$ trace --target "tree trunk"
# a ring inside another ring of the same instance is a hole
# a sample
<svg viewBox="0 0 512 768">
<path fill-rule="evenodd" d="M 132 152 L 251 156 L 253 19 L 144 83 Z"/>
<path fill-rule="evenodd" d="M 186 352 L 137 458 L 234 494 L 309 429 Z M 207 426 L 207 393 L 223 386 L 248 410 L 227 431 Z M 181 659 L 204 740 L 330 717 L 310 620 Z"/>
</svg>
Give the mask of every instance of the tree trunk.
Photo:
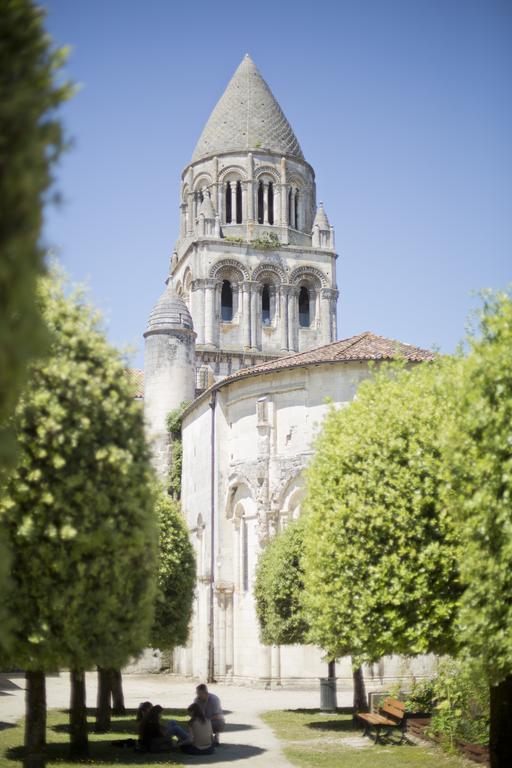
<svg viewBox="0 0 512 768">
<path fill-rule="evenodd" d="M 490 753 L 490 762 L 491 768 L 510 768 L 512 764 L 512 675 L 511 674 L 497 685 L 490 688 L 490 737 L 489 741 Z"/>
<path fill-rule="evenodd" d="M 46 701 L 45 678 L 44 671 L 26 671 L 26 693 L 25 697 L 26 705 L 25 742 L 24 768 L 44 768 L 45 764 L 46 729 Z"/>
<path fill-rule="evenodd" d="M 95 731 L 99 733 L 103 733 L 110 730 L 111 722 L 111 709 L 110 702 L 112 686 L 111 683 L 111 670 L 98 667 L 98 681 L 97 704 Z"/>
<path fill-rule="evenodd" d="M 72 757 L 81 757 L 88 756 L 89 752 L 86 701 L 85 672 L 81 670 L 71 670 L 70 675 L 71 690 L 70 709 L 70 752 Z"/>
<path fill-rule="evenodd" d="M 362 667 L 360 666 L 353 670 L 353 712 L 354 710 L 353 718 L 355 723 L 357 719 L 355 714 L 358 712 L 368 712 L 368 705 Z"/>
<path fill-rule="evenodd" d="M 117 669 L 113 669 L 111 672 L 112 697 L 113 707 L 113 713 L 117 715 L 125 715 L 126 711 L 124 701 L 122 678 L 121 670 Z"/>
</svg>

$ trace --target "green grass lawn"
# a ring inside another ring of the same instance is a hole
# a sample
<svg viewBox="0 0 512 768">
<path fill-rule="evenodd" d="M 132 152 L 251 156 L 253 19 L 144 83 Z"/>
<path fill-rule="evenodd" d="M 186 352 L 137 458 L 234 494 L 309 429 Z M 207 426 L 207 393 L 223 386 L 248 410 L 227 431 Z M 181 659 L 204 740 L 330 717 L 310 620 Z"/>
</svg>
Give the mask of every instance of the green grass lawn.
<svg viewBox="0 0 512 768">
<path fill-rule="evenodd" d="M 183 764 L 182 754 L 176 751 L 156 754 L 140 753 L 131 748 L 121 748 L 113 746 L 111 742 L 125 738 L 137 738 L 137 729 L 134 710 L 128 710 L 126 716 L 112 718 L 112 730 L 105 734 L 89 733 L 90 757 L 80 762 L 88 764 L 98 764 L 106 767 L 122 764 L 133 764 L 142 767 L 163 764 L 170 767 Z M 47 737 L 47 765 L 62 768 L 76 766 L 78 761 L 71 761 L 69 755 L 68 714 L 66 710 L 50 710 L 48 714 Z M 22 765 L 23 753 L 24 724 L 21 720 L 16 726 L 4 727 L 0 732 L 0 768 L 17 768 Z M 186 711 L 177 709 L 165 709 L 162 720 L 174 719 L 185 723 L 188 719 Z M 94 724 L 94 711 L 90 710 L 88 714 L 89 726 L 92 731 Z"/>
<path fill-rule="evenodd" d="M 266 712 L 262 718 L 272 729 L 282 744 L 285 754 L 292 763 L 300 768 L 465 768 L 476 765 L 458 756 L 445 755 L 439 747 L 427 745 L 400 745 L 391 743 L 384 745 L 376 745 L 369 739 L 362 739 L 363 728 L 354 728 L 351 715 L 345 714 L 323 714 L 316 710 L 287 710 Z"/>
</svg>

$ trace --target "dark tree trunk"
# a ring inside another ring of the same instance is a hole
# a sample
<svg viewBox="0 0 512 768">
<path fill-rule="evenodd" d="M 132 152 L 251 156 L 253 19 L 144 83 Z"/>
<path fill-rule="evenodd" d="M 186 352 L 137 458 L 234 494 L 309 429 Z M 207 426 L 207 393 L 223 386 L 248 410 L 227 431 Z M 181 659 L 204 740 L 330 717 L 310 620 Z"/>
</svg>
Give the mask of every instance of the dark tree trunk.
<svg viewBox="0 0 512 768">
<path fill-rule="evenodd" d="M 113 669 L 111 672 L 112 698 L 113 708 L 113 713 L 117 715 L 125 715 L 126 711 L 124 701 L 122 678 L 121 670 L 117 669 Z"/>
<path fill-rule="evenodd" d="M 77 670 L 71 670 L 70 675 L 71 690 L 70 707 L 70 752 L 72 757 L 79 757 L 88 756 L 89 752 L 86 702 L 85 671 Z"/>
<path fill-rule="evenodd" d="M 25 697 L 26 703 L 25 744 L 24 768 L 44 768 L 45 764 L 46 729 L 46 701 L 45 678 L 44 671 L 28 671 L 26 675 L 26 693 Z"/>
<path fill-rule="evenodd" d="M 112 686 L 111 683 L 111 670 L 98 667 L 98 681 L 97 704 L 95 731 L 99 733 L 103 733 L 110 730 L 111 722 L 111 707 L 110 703 Z"/>
<path fill-rule="evenodd" d="M 490 762 L 491 768 L 510 768 L 512 764 L 512 675 L 510 675 L 497 685 L 490 688 L 490 737 L 489 741 L 490 751 Z"/>
<path fill-rule="evenodd" d="M 360 665 L 358 668 L 353 670 L 353 697 L 354 723 L 356 720 L 356 712 L 368 712 L 368 705 L 362 667 Z"/>
</svg>

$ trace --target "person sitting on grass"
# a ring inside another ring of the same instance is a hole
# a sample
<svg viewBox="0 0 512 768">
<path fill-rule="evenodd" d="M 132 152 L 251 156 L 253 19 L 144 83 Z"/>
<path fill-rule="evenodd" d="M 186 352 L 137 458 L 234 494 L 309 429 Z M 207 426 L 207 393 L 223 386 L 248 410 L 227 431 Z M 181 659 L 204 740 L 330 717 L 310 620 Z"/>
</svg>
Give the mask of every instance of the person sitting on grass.
<svg viewBox="0 0 512 768">
<path fill-rule="evenodd" d="M 143 719 L 147 712 L 151 709 L 153 705 L 150 701 L 145 701 L 140 703 L 137 709 L 136 719 L 139 724 Z"/>
<path fill-rule="evenodd" d="M 180 749 L 185 753 L 193 755 L 203 755 L 212 754 L 214 751 L 213 734 L 211 721 L 205 717 L 201 708 L 198 704 L 194 702 L 187 709 L 191 717 L 188 726 L 188 742 L 180 744 Z"/>
<path fill-rule="evenodd" d="M 154 752 L 167 751 L 172 748 L 172 741 L 170 737 L 166 732 L 160 721 L 160 717 L 163 709 L 160 705 L 155 705 L 144 715 L 139 726 L 139 744 L 142 749 Z"/>
<path fill-rule="evenodd" d="M 219 733 L 223 732 L 225 728 L 225 720 L 220 700 L 218 696 L 209 692 L 206 684 L 201 684 L 196 687 L 196 697 L 195 701 L 200 707 L 203 713 L 207 719 L 211 720 L 212 727 L 214 735 L 214 741 L 215 745 L 219 745 Z"/>
</svg>

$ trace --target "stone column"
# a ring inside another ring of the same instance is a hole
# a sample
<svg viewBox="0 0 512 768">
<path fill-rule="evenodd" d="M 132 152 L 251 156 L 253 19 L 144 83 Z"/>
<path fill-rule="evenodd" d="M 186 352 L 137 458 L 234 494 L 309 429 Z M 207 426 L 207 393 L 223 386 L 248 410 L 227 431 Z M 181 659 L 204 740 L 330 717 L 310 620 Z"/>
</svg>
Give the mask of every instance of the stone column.
<svg viewBox="0 0 512 768">
<path fill-rule="evenodd" d="M 245 350 L 251 348 L 251 319 L 250 296 L 250 284 L 247 282 L 242 282 L 242 307 L 241 316 L 242 320 L 241 324 L 242 330 L 242 344 Z"/>
<path fill-rule="evenodd" d="M 196 344 L 205 344 L 205 300 L 204 287 L 202 281 L 196 280 L 191 283 L 191 312 L 195 330 L 197 334 Z"/>
<path fill-rule="evenodd" d="M 272 652 L 272 677 L 276 685 L 281 686 L 281 661 L 280 646 L 272 646 L 271 650 Z"/>
<path fill-rule="evenodd" d="M 326 288 L 321 289 L 321 315 L 322 337 L 327 340 L 328 344 L 336 339 L 336 301 L 338 296 L 338 292 L 336 289 Z"/>
<path fill-rule="evenodd" d="M 248 217 L 247 210 L 247 182 L 243 181 L 241 182 L 242 196 L 242 223 L 246 222 Z"/>
<path fill-rule="evenodd" d="M 288 300 L 288 342 L 290 351 L 297 351 L 298 347 L 298 327 L 297 305 L 298 295 L 295 286 L 291 286 L 289 291 Z"/>
<path fill-rule="evenodd" d="M 248 155 L 247 172 L 248 172 L 247 191 L 247 217 L 248 221 L 254 221 L 254 185 L 253 181 L 254 175 L 254 165 L 253 156 L 250 152 Z"/>
<path fill-rule="evenodd" d="M 226 605 L 226 672 L 233 676 L 234 666 L 234 640 L 233 633 L 234 629 L 233 624 L 233 586 L 230 589 L 226 589 L 225 595 Z"/>
<path fill-rule="evenodd" d="M 193 192 L 189 192 L 187 196 L 188 200 L 188 219 L 187 223 L 188 227 L 188 234 L 193 234 L 194 228 L 194 196 Z"/>
<path fill-rule="evenodd" d="M 225 190 L 225 186 L 222 182 L 217 185 L 218 195 L 217 199 L 218 201 L 217 205 L 217 209 L 221 222 L 224 223 L 225 221 L 225 211 L 224 204 Z"/>
<path fill-rule="evenodd" d="M 217 280 L 211 279 L 206 279 L 204 282 L 205 298 L 205 336 L 204 343 L 208 345 L 215 346 L 215 291 Z"/>
<path fill-rule="evenodd" d="M 281 351 L 288 351 L 289 347 L 288 338 L 288 289 L 282 284 L 280 294 L 280 309 Z"/>
<path fill-rule="evenodd" d="M 263 182 L 263 224 L 269 224 L 268 212 L 269 214 L 269 209 L 268 192 L 269 186 L 268 182 Z"/>
<path fill-rule="evenodd" d="M 230 186 L 231 198 L 231 223 L 236 224 L 237 219 L 236 196 L 236 181 L 232 181 Z"/>
<path fill-rule="evenodd" d="M 225 676 L 226 672 L 226 596 L 224 590 L 219 590 L 217 593 L 219 611 L 218 620 L 218 637 L 217 660 L 217 670 L 219 675 Z"/>
<path fill-rule="evenodd" d="M 280 196 L 281 198 L 280 191 L 280 185 L 274 183 L 274 199 L 273 201 L 274 225 L 281 225 L 281 215 Z"/>
<path fill-rule="evenodd" d="M 254 350 L 258 348 L 259 334 L 259 319 L 258 304 L 259 290 L 258 292 L 259 282 L 251 282 L 251 346 Z"/>
</svg>

